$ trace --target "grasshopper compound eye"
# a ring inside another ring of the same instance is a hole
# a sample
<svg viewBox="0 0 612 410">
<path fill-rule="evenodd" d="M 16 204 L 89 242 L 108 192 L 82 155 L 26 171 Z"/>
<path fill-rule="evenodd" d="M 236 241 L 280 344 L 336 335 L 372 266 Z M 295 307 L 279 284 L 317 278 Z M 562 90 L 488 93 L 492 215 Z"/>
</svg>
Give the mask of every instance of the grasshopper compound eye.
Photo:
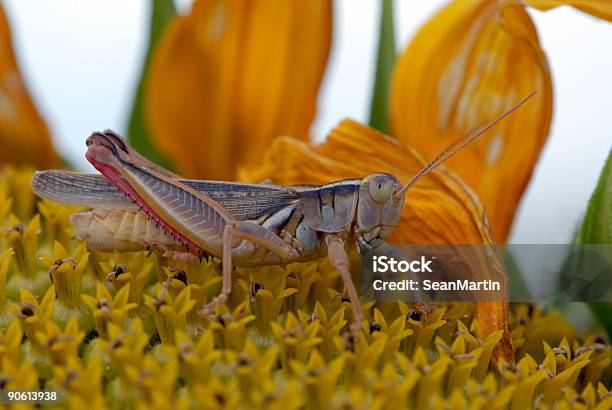
<svg viewBox="0 0 612 410">
<path fill-rule="evenodd" d="M 372 177 L 368 184 L 369 193 L 373 201 L 378 204 L 383 205 L 392 197 L 394 190 L 394 179 L 389 175 L 381 174 L 377 174 Z"/>
</svg>

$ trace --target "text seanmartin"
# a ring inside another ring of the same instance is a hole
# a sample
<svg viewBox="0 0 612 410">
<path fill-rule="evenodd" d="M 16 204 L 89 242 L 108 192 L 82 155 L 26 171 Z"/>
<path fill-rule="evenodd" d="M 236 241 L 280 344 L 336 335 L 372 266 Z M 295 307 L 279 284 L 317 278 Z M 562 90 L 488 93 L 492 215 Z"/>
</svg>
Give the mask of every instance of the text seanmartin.
<svg viewBox="0 0 612 410">
<path fill-rule="evenodd" d="M 477 281 L 464 280 L 444 281 L 423 280 L 421 289 L 419 281 L 406 279 L 398 281 L 386 281 L 378 279 L 372 283 L 374 290 L 379 291 L 393 291 L 398 290 L 415 291 L 419 290 L 452 291 L 501 291 L 501 282 L 489 280 Z"/>
</svg>

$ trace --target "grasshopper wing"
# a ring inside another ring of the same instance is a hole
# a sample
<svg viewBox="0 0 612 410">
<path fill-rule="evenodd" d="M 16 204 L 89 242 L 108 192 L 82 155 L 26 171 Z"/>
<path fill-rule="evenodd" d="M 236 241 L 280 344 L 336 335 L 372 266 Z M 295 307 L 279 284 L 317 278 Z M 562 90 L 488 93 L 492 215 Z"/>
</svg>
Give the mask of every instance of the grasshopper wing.
<svg viewBox="0 0 612 410">
<path fill-rule="evenodd" d="M 71 172 L 58 170 L 36 171 L 32 181 L 33 191 L 40 196 L 65 204 L 78 205 L 94 208 L 117 209 L 135 211 L 139 209 L 102 175 Z M 219 203 L 238 220 L 254 220 L 263 216 L 272 214 L 297 201 L 298 199 L 294 190 L 281 186 L 244 183 L 197 180 L 191 180 L 185 179 L 180 182 L 210 197 Z"/>
<path fill-rule="evenodd" d="M 264 216 L 273 214 L 284 208 L 297 202 L 298 197 L 293 189 L 287 187 L 274 185 L 230 182 L 198 180 L 181 180 L 182 183 L 208 196 L 218 202 L 238 220 L 254 220 Z"/>
<path fill-rule="evenodd" d="M 135 211 L 139 209 L 116 188 L 108 181 L 102 175 L 81 173 L 58 170 L 49 170 L 47 171 L 36 171 L 32 179 L 32 189 L 38 195 L 61 203 L 84 206 L 93 208 L 116 209 L 131 210 Z"/>
</svg>

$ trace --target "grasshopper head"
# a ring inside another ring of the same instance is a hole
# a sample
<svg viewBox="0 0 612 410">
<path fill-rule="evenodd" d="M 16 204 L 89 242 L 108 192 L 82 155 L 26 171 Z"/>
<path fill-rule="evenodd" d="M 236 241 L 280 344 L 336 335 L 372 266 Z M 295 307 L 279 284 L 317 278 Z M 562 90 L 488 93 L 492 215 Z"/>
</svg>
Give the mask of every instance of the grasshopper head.
<svg viewBox="0 0 612 410">
<path fill-rule="evenodd" d="M 375 173 L 368 176 L 362 180 L 359 190 L 359 198 L 357 208 L 357 223 L 359 232 L 358 241 L 360 247 L 370 249 L 375 248 L 382 244 L 389 235 L 397 223 L 400 215 L 404 200 L 404 195 L 394 195 L 402 189 L 402 184 L 395 176 L 385 173 Z"/>
</svg>

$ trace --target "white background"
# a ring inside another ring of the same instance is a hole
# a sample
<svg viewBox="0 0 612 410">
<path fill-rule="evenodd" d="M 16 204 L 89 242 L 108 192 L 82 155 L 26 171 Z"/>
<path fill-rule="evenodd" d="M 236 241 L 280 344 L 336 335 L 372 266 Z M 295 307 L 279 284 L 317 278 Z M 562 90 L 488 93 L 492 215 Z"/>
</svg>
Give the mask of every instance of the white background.
<svg viewBox="0 0 612 410">
<path fill-rule="evenodd" d="M 124 132 L 147 41 L 150 2 L 143 0 L 4 0 L 3 4 L 11 24 L 18 61 L 36 104 L 51 130 L 56 145 L 64 156 L 83 169 L 90 169 L 84 158 L 84 139 L 92 130 L 110 128 Z M 550 62 L 555 88 L 555 110 L 551 134 L 516 218 L 511 241 L 517 243 L 568 243 L 581 216 L 612 142 L 612 25 L 568 8 L 563 8 L 547 13 L 531 12 Z M 367 122 L 377 38 L 378 0 L 335 0 L 333 51 L 320 96 L 318 115 L 312 134 L 319 139 L 342 118 L 348 117 Z M 395 17 L 398 51 L 402 50 L 418 28 L 445 0 L 397 0 Z M 182 11 L 188 10 L 190 1 L 180 0 L 179 5 Z"/>
</svg>

